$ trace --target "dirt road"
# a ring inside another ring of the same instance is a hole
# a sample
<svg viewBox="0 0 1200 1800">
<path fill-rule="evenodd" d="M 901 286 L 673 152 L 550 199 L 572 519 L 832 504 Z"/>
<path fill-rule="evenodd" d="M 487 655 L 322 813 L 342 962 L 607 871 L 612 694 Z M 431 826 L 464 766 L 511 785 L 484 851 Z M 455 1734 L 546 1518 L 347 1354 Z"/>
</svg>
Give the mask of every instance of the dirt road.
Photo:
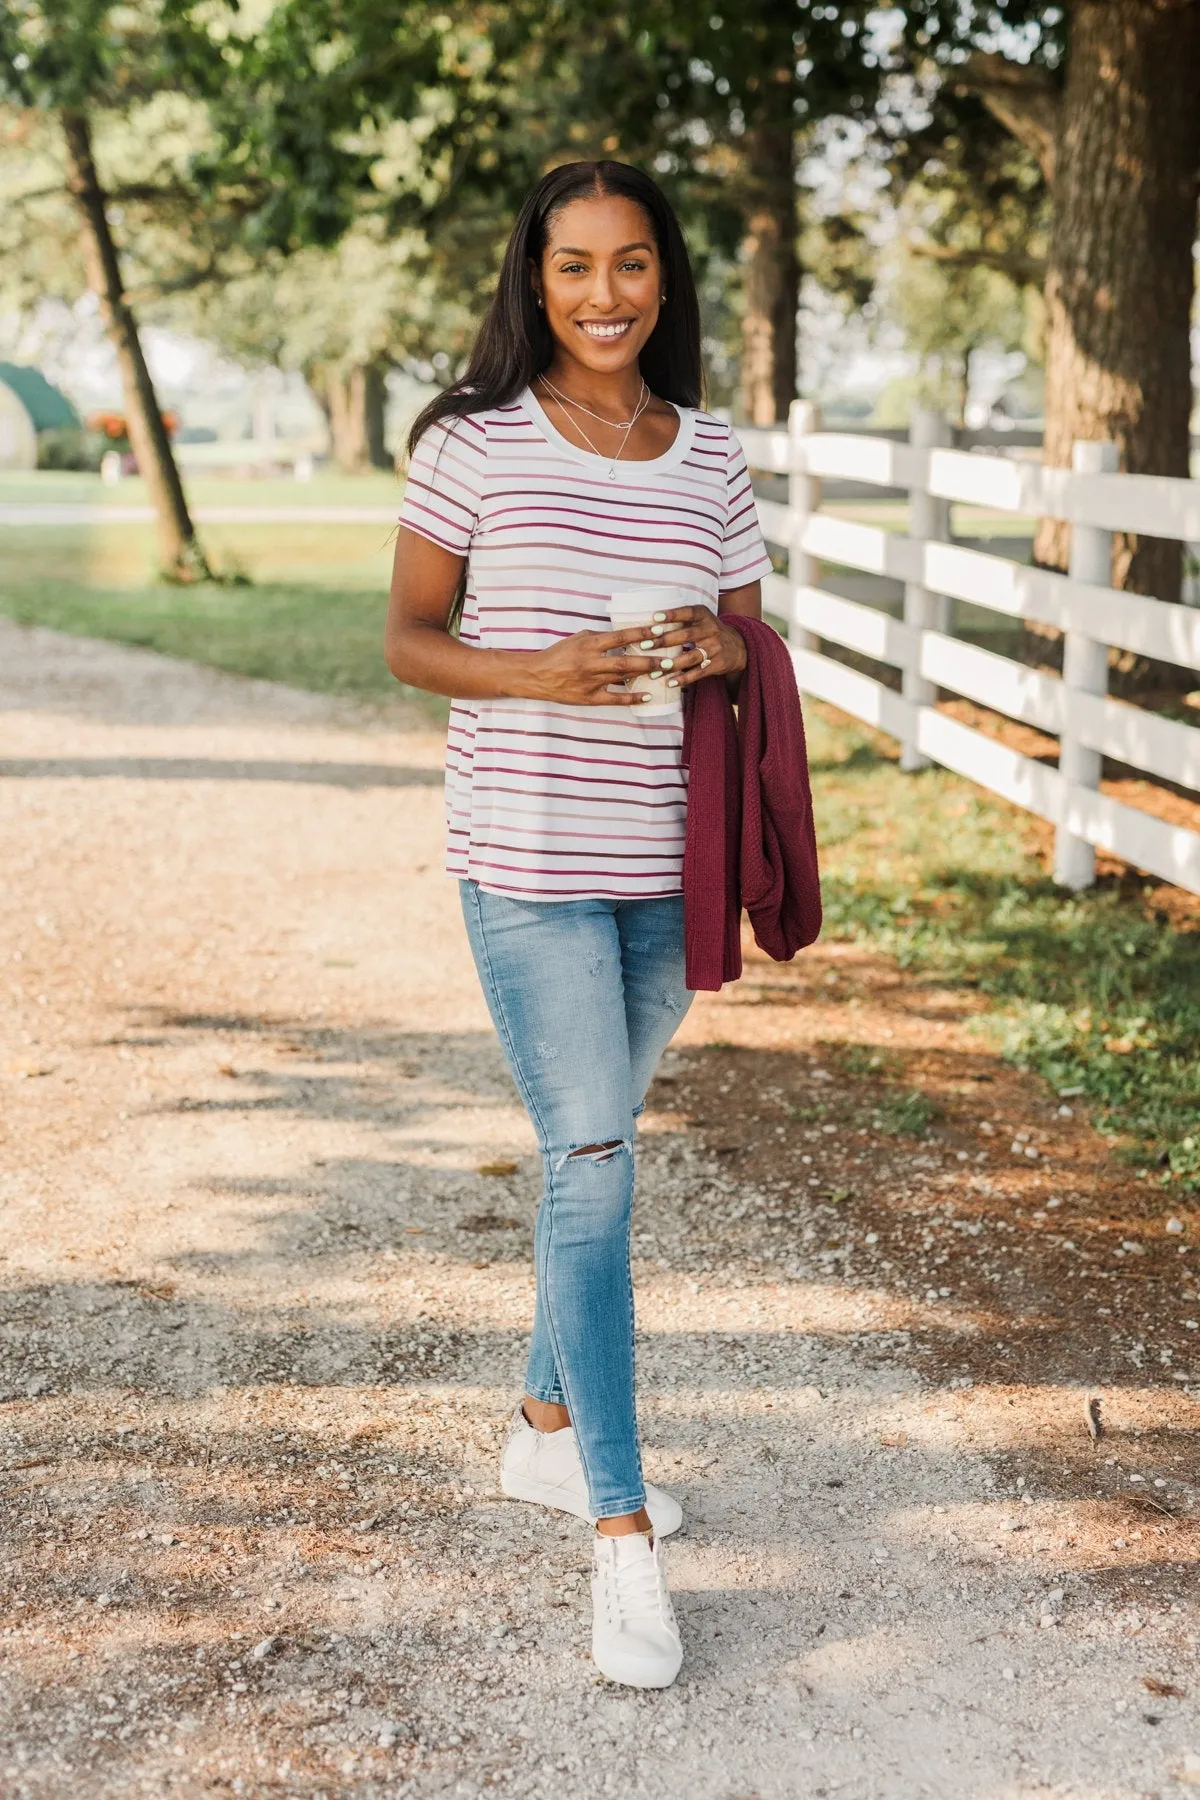
<svg viewBox="0 0 1200 1800">
<path fill-rule="evenodd" d="M 0 1198 L 3 1208 L 1 1788 L 7 1796 L 646 1796 L 674 1800 L 917 1800 L 1131 1799 L 1200 1787 L 1198 1550 L 1200 1339 L 1194 1220 L 1170 1222 L 1112 1166 L 1083 1119 L 982 1052 L 962 996 L 917 987 L 845 946 L 826 944 L 786 971 L 755 963 L 740 988 L 698 1003 L 668 1058 L 645 1125 L 636 1243 L 647 1473 L 681 1494 L 689 1527 L 670 1552 L 688 1659 L 673 1691 L 640 1696 L 601 1683 L 587 1656 L 587 1528 L 505 1503 L 495 1485 L 497 1445 L 521 1378 L 537 1175 L 528 1131 L 491 1036 L 440 857 L 440 743 L 422 715 L 381 715 L 116 648 L 0 625 Z M 1083 1412 L 1092 1397 L 1105 1435 L 1093 1443 Z"/>
</svg>

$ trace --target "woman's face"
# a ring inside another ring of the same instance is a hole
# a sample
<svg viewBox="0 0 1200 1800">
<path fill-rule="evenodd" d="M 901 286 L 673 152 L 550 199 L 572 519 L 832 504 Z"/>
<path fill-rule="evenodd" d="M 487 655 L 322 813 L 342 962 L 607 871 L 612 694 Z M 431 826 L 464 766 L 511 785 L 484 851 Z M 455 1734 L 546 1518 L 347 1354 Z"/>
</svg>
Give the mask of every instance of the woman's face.
<svg viewBox="0 0 1200 1800">
<path fill-rule="evenodd" d="M 625 197 L 591 196 L 574 200 L 550 216 L 541 266 L 530 268 L 535 291 L 542 300 L 549 327 L 560 348 L 570 357 L 595 372 L 614 373 L 634 363 L 657 322 L 663 290 L 662 267 L 649 217 L 639 205 Z"/>
</svg>

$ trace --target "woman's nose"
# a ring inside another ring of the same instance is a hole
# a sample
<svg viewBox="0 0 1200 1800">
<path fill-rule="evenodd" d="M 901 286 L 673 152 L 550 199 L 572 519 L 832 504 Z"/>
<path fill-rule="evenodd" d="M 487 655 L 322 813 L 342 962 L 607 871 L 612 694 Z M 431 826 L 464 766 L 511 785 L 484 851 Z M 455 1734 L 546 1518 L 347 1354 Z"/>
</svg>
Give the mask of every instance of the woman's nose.
<svg viewBox="0 0 1200 1800">
<path fill-rule="evenodd" d="M 610 310 L 616 302 L 611 279 L 607 271 L 597 271 L 590 296 L 591 302 L 598 310 Z"/>
</svg>

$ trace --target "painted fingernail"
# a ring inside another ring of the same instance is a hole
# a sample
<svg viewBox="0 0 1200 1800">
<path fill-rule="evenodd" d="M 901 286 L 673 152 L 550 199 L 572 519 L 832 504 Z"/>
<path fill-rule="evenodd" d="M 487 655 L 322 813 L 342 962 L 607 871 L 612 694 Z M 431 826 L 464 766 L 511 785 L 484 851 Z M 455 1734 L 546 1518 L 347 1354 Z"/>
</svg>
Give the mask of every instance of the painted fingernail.
<svg viewBox="0 0 1200 1800">
<path fill-rule="evenodd" d="M 651 627 L 652 634 L 656 637 L 660 637 L 666 633 L 668 626 L 661 624 L 656 624 Z"/>
<path fill-rule="evenodd" d="M 668 671 L 674 668 L 675 664 L 674 659 L 670 658 L 663 658 L 660 664 L 661 671 Z"/>
<path fill-rule="evenodd" d="M 645 693 L 640 696 L 643 703 L 648 703 L 652 701 L 653 695 L 649 693 Z"/>
<path fill-rule="evenodd" d="M 660 679 L 662 674 L 662 669 L 658 668 L 649 672 L 649 679 L 653 680 Z"/>
<path fill-rule="evenodd" d="M 677 688 L 680 684 L 679 680 L 673 676 L 667 679 L 667 687 Z"/>
<path fill-rule="evenodd" d="M 667 615 L 663 612 L 657 612 L 653 614 L 653 620 L 657 622 L 665 621 Z"/>
<path fill-rule="evenodd" d="M 640 642 L 638 646 L 641 650 L 648 650 L 656 648 L 656 641 L 652 638 Z"/>
</svg>

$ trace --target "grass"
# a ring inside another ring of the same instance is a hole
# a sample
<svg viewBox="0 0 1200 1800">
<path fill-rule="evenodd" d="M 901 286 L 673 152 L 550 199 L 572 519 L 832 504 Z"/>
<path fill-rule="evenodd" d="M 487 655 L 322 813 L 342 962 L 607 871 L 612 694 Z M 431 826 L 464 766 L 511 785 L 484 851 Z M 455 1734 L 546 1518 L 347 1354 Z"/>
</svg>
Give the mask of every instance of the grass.
<svg viewBox="0 0 1200 1800">
<path fill-rule="evenodd" d="M 880 1135 L 923 1137 L 938 1114 L 938 1108 L 925 1094 L 915 1089 L 904 1089 L 893 1092 L 886 1092 L 872 1111 L 866 1115 L 872 1128 Z"/>
<path fill-rule="evenodd" d="M 1153 898 L 1133 876 L 1069 898 L 1048 881 L 1027 816 L 943 770 L 903 776 L 879 737 L 815 705 L 808 720 L 826 899 L 826 935 L 869 943 L 925 977 L 974 989 L 987 1002 L 980 1023 L 1013 1062 L 1038 1073 L 1059 1090 L 1077 1089 L 1147 1177 L 1179 1190 L 1200 1191 L 1200 931 L 1177 929 L 1153 911 Z M 184 589 L 136 583 L 149 564 L 149 534 L 106 527 L 99 538 L 59 531 L 42 543 L 36 531 L 0 531 L 0 612 L 20 621 L 142 646 L 237 673 L 381 701 L 400 692 L 383 666 L 380 648 L 388 556 L 376 527 L 352 532 L 230 527 L 221 547 L 253 576 L 255 586 Z M 898 1096 L 887 1117 L 891 1130 L 919 1133 L 927 1122 Z"/>
<path fill-rule="evenodd" d="M 904 776 L 871 733 L 813 707 L 809 735 L 824 878 L 827 935 L 868 944 L 894 957 L 900 966 L 945 983 L 972 988 L 988 1002 L 979 1024 L 1011 1060 L 1093 1103 L 1100 1126 L 1122 1141 L 1130 1159 L 1165 1184 L 1200 1192 L 1200 931 L 1178 930 L 1152 910 L 1152 897 L 1135 878 L 1103 880 L 1083 895 L 1067 896 L 1052 884 L 1029 843 L 1032 828 L 1023 814 L 942 770 Z"/>
<path fill-rule="evenodd" d="M 247 676 L 272 679 L 308 689 L 385 701 L 401 692 L 383 664 L 381 642 L 391 559 L 390 533 L 385 525 L 227 525 L 206 527 L 201 536 L 217 568 L 250 577 L 247 585 L 208 584 L 189 589 L 157 582 L 153 577 L 154 539 L 150 527 L 138 525 L 0 527 L 0 612 L 17 621 L 148 648 Z M 374 504 L 382 497 L 348 482 L 340 493 L 331 479 L 302 485 L 265 481 L 241 484 L 240 499 L 262 504 L 281 497 L 267 490 L 285 487 L 287 499 Z M 65 491 L 89 477 L 37 475 L 35 497 L 139 500 L 134 480 L 80 496 Z M 239 498 L 238 483 L 208 481 L 188 485 L 191 499 L 227 502 Z M 0 502 L 13 501 L 17 480 L 0 480 Z M 364 486 L 395 494 L 395 483 L 383 477 Z M 61 483 L 62 491 L 47 492 L 46 481 Z"/>
<path fill-rule="evenodd" d="M 235 674 L 279 681 L 310 690 L 385 700 L 402 692 L 384 665 L 381 648 L 384 604 L 382 592 L 269 584 L 244 587 L 81 589 L 59 582 L 0 594 L 0 612 L 20 623 L 41 625 L 76 635 L 104 638 L 199 662 Z"/>
<path fill-rule="evenodd" d="M 280 583 L 302 587 L 358 588 L 379 595 L 387 591 L 392 551 L 389 529 L 384 525 L 297 525 L 221 525 L 205 528 L 201 538 L 212 565 L 219 575 L 245 576 L 260 584 Z M 149 525 L 108 523 L 86 527 L 57 525 L 0 527 L 0 593 L 36 593 L 48 583 L 84 589 L 123 590 L 138 595 L 154 583 L 154 539 Z"/>
<path fill-rule="evenodd" d="M 398 509 L 402 483 L 397 477 L 384 471 L 353 477 L 323 470 L 308 483 L 299 483 L 289 477 L 243 477 L 196 473 L 184 476 L 190 506 L 277 506 L 338 505 Z M 58 471 L 14 472 L 0 472 L 0 504 L 80 504 L 128 507 L 150 504 L 144 481 L 132 476 L 113 486 L 105 485 L 95 473 Z"/>
</svg>

